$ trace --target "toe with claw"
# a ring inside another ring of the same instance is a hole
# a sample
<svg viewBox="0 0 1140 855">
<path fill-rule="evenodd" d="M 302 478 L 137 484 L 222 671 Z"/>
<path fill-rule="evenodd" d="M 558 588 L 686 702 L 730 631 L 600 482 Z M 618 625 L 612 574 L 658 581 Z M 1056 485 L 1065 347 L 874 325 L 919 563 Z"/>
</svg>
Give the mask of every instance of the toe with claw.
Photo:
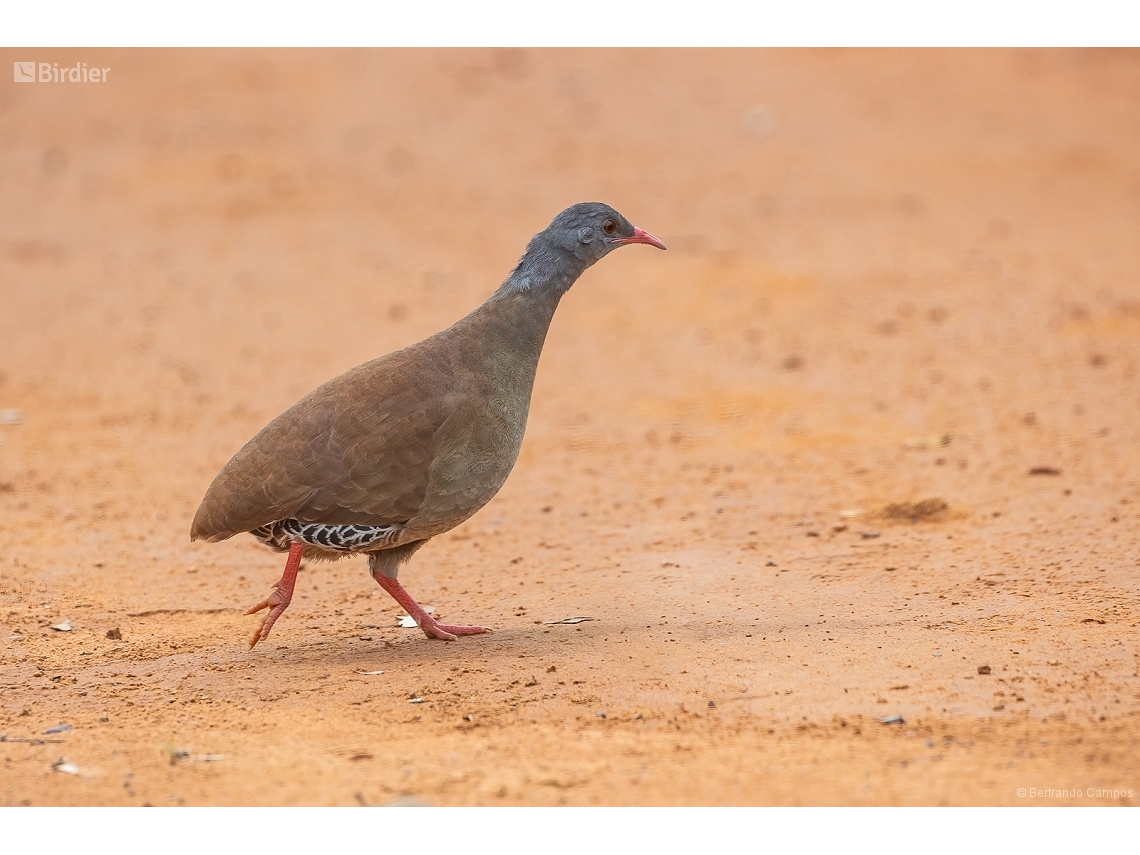
<svg viewBox="0 0 1140 855">
<path fill-rule="evenodd" d="M 248 639 L 251 650 L 259 641 L 264 641 L 269 635 L 273 625 L 290 604 L 304 547 L 303 543 L 295 542 L 291 545 L 285 570 L 280 580 L 275 584 L 272 592 L 263 600 L 246 610 L 245 615 L 251 615 L 269 608 L 268 613 L 263 617 L 261 623 Z"/>
</svg>

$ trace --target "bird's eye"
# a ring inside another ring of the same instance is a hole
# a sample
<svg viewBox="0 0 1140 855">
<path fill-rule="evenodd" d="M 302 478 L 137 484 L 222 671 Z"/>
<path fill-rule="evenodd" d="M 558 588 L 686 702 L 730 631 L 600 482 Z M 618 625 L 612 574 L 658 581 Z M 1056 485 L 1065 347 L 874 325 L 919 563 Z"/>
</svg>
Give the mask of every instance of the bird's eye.
<svg viewBox="0 0 1140 855">
<path fill-rule="evenodd" d="M 615 232 L 616 228 L 616 222 L 611 219 L 607 219 L 603 224 L 603 232 L 607 235 L 611 235 Z"/>
</svg>

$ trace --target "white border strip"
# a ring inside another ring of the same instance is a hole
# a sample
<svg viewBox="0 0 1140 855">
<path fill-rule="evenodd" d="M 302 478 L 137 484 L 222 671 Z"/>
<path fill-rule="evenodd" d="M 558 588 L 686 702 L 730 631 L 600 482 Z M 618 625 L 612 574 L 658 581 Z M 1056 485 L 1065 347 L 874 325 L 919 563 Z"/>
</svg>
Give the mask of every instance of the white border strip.
<svg viewBox="0 0 1140 855">
<path fill-rule="evenodd" d="M 1135 809 L 1087 808 L 990 809 L 972 808 L 847 809 L 843 808 L 309 808 L 62 808 L 5 808 L 3 838 L 13 852 L 57 850 L 111 855 L 199 855 L 203 852 L 242 853 L 417 852 L 458 848 L 467 855 L 505 855 L 519 851 L 544 855 L 629 852 L 668 853 L 837 852 L 844 853 L 918 851 L 932 855 L 999 852 L 1101 852 L 1126 850 L 1135 836 Z"/>
<path fill-rule="evenodd" d="M 211 0 L 182 4 L 112 0 L 23 0 L 6 4 L 0 16 L 0 47 L 292 47 L 464 47 L 479 46 L 596 47 L 643 46 L 740 47 L 828 46 L 1127 46 L 1140 44 L 1140 4 L 1132 2 L 1029 0 L 957 0 L 948 3 L 889 0 L 763 0 L 754 3 L 747 0 L 574 0 L 487 0 L 366 3 L 328 0 L 318 3 Z"/>
</svg>

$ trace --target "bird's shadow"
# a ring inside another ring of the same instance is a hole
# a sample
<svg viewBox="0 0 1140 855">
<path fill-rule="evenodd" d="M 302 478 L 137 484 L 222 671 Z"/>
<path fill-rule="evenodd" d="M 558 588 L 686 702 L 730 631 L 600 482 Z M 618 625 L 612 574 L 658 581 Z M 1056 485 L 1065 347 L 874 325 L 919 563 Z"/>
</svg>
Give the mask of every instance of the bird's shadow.
<svg viewBox="0 0 1140 855">
<path fill-rule="evenodd" d="M 443 666 L 450 664 L 470 665 L 473 659 L 484 665 L 507 659 L 516 659 L 520 653 L 529 652 L 537 655 L 550 650 L 555 642 L 544 642 L 525 629 L 504 629 L 483 635 L 464 637 L 454 642 L 442 641 L 423 637 L 392 642 L 381 638 L 363 643 L 348 639 L 305 642 L 297 645 L 280 644 L 262 654 L 266 662 L 291 667 L 309 664 L 327 667 L 341 667 L 347 670 L 385 668 L 398 669 L 402 667 L 424 664 Z M 246 659 L 258 657 L 259 650 L 255 647 L 247 657 L 234 657 Z"/>
</svg>

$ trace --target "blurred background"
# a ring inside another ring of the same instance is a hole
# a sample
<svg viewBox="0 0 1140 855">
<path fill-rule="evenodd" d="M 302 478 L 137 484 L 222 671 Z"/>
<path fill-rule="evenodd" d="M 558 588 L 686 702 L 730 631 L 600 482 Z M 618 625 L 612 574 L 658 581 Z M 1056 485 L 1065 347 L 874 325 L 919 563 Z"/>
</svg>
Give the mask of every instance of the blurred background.
<svg viewBox="0 0 1140 855">
<path fill-rule="evenodd" d="M 325 379 L 443 328 L 479 304 L 506 276 L 530 237 L 572 202 L 603 200 L 669 245 L 666 253 L 630 248 L 588 272 L 565 299 L 546 342 L 523 457 L 496 504 L 469 524 L 474 537 L 515 521 L 491 557 L 445 544 L 409 586 L 472 620 L 510 622 L 514 595 L 492 575 L 475 607 L 446 592 L 451 564 L 468 574 L 531 553 L 559 537 L 570 543 L 558 569 L 610 568 L 621 551 L 654 567 L 627 575 L 615 602 L 684 620 L 696 608 L 723 616 L 740 589 L 727 575 L 805 552 L 816 570 L 839 551 L 840 514 L 936 497 L 970 558 L 947 557 L 941 528 L 906 542 L 923 588 L 1073 560 L 1036 578 L 1103 610 L 1126 599 L 1135 569 L 1140 317 L 1140 52 L 1133 50 L 19 50 L 0 50 L 0 71 L 19 61 L 109 68 L 106 83 L 0 83 L 0 582 L 12 624 L 86 614 L 96 641 L 114 616 L 156 609 L 226 609 L 260 597 L 278 568 L 255 544 L 188 545 L 189 521 L 214 473 L 263 424 Z M 892 612 L 901 592 L 834 571 L 789 594 L 784 613 L 841 600 Z M 214 643 L 217 630 L 206 624 L 136 630 L 147 657 Z M 1134 662 L 1110 638 L 1080 638 L 1079 647 L 1122 680 L 1113 691 L 1135 710 Z M 795 701 L 794 715 L 850 711 L 824 668 Z M 963 683 L 957 705 L 912 693 L 907 709 L 992 714 L 998 704 Z M 684 660 L 700 686 L 727 674 L 695 630 Z M 327 572 L 349 592 L 371 584 L 357 567 Z M 746 586 L 757 604 L 774 603 L 767 572 Z M 878 644 L 833 669 L 878 662 Z M 1086 601 L 1078 578 L 1084 572 L 1101 587 Z M 1029 607 L 1010 590 L 996 611 Z M 225 632 L 240 642 L 244 624 L 228 615 Z M 540 617 L 559 618 L 587 606 L 565 604 Z M 1113 703 L 1090 689 L 1085 710 Z M 574 540 L 589 515 L 589 543 Z M 1065 707 L 1041 694 L 1039 710 Z"/>
<path fill-rule="evenodd" d="M 7 84 L 0 88 L 4 303 L 0 394 L 14 408 L 30 396 L 64 410 L 102 408 L 214 426 L 237 405 L 251 416 L 228 436 L 205 430 L 199 441 L 217 442 L 199 479 L 253 426 L 335 372 L 430 334 L 476 305 L 501 281 L 532 234 L 575 200 L 602 199 L 669 243 L 669 254 L 626 253 L 596 271 L 566 302 L 540 382 L 573 368 L 576 394 L 603 408 L 627 397 L 603 377 L 625 363 L 604 352 L 616 347 L 635 362 L 638 397 L 675 396 L 680 373 L 721 388 L 792 386 L 842 395 L 852 377 L 818 373 L 866 358 L 859 380 L 919 387 L 891 417 L 898 431 L 958 429 L 960 409 L 986 404 L 982 422 L 1035 409 L 1029 387 L 1056 395 L 1076 384 L 1024 350 L 1027 312 L 1052 325 L 1108 317 L 1134 331 L 1140 169 L 1136 157 L 1138 75 L 1136 51 L 510 50 L 4 51 L 4 59 L 111 67 L 106 83 Z M 921 367 L 851 344 L 868 327 L 883 341 L 911 326 L 921 333 L 905 346 Z M 1017 383 L 979 399 L 978 384 L 998 358 Z M 1053 347 L 1111 351 L 1121 338 L 1094 343 L 1062 338 Z M 943 363 L 952 341 L 955 359 L 990 355 L 961 367 Z M 749 402 L 724 402 L 742 421 Z M 74 479 L 85 464 L 73 458 L 65 468 Z M 948 336 L 946 318 L 964 321 Z"/>
<path fill-rule="evenodd" d="M 36 399 L 70 421 L 103 410 L 136 427 L 123 451 L 164 454 L 155 418 L 206 445 L 180 465 L 198 490 L 251 430 L 334 373 L 430 334 L 477 305 L 503 279 L 529 238 L 569 203 L 603 199 L 670 245 L 669 254 L 623 253 L 572 291 L 555 326 L 538 388 L 563 386 L 583 410 L 608 411 L 633 395 L 633 432 L 708 436 L 710 419 L 718 442 L 783 442 L 800 434 L 853 430 L 867 436 L 978 431 L 1056 403 L 1050 426 L 1065 432 L 1073 413 L 1057 401 L 1083 384 L 1085 362 L 1132 359 L 1131 337 L 1101 333 L 1137 328 L 1138 55 L 1135 51 L 305 50 L 32 51 L 37 62 L 111 68 L 104 83 L 8 84 L 0 88 L 4 303 L 0 395 L 12 409 Z M 48 480 L 115 477 L 84 453 L 37 466 Z M 1043 353 L 1024 348 L 1035 324 L 1069 329 Z M 831 400 L 810 416 L 801 398 L 816 390 Z M 883 419 L 885 389 L 907 390 Z M 539 409 L 559 399 L 552 388 L 534 398 Z M 1081 366 L 1071 377 L 1059 362 L 1069 355 Z"/>
</svg>

